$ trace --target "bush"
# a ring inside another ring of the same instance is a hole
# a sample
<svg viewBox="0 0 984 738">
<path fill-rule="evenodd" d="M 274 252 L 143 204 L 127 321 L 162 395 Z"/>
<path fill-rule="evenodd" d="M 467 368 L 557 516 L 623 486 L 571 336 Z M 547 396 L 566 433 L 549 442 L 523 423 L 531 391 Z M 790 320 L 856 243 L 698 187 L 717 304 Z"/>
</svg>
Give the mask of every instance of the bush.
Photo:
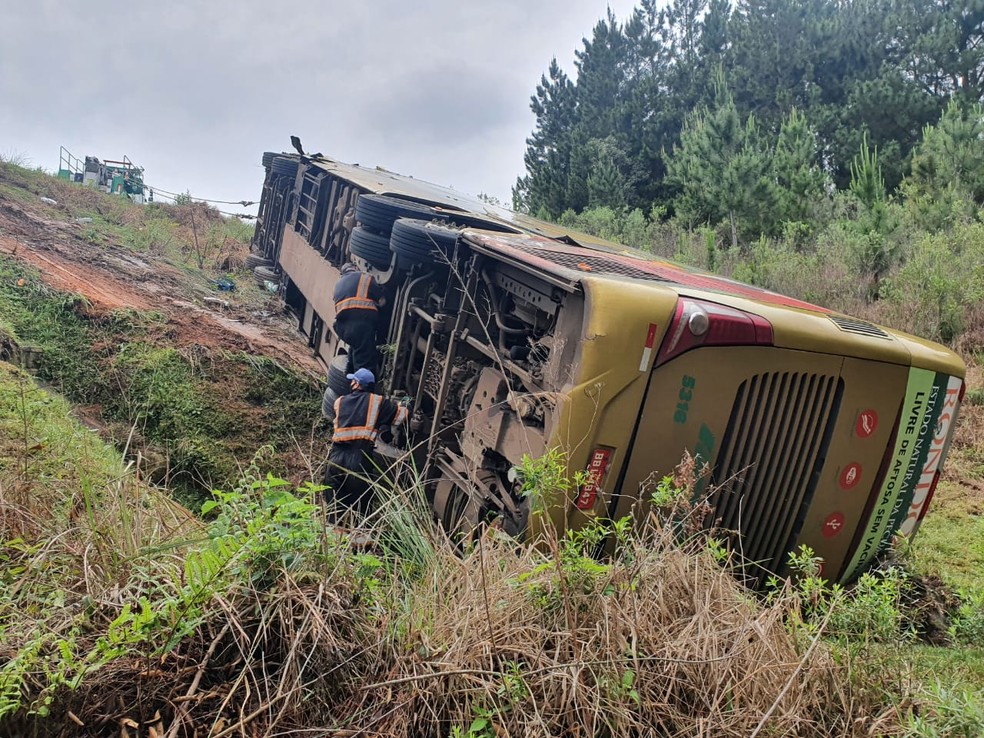
<svg viewBox="0 0 984 738">
<path fill-rule="evenodd" d="M 952 341 L 967 328 L 970 311 L 984 300 L 984 224 L 974 223 L 960 226 L 947 233 L 925 235 L 917 241 L 904 265 L 888 279 L 882 288 L 881 294 L 896 309 L 899 322 L 904 321 L 903 328 L 924 337 L 945 342 Z"/>
<path fill-rule="evenodd" d="M 962 590 L 959 594 L 961 602 L 954 615 L 949 630 L 949 635 L 956 641 L 971 646 L 981 646 L 984 642 L 984 591 L 973 592 Z"/>
<path fill-rule="evenodd" d="M 812 550 L 804 546 L 789 556 L 789 567 L 797 578 L 794 589 L 798 602 L 798 608 L 802 621 L 794 620 L 794 625 L 804 624 L 808 632 L 813 633 L 823 626 L 827 635 L 845 642 L 854 641 L 889 643 L 911 640 L 915 634 L 907 621 L 902 605 L 909 588 L 908 575 L 897 567 L 865 572 L 851 588 L 829 583 L 819 575 L 821 560 L 815 557 Z M 774 597 L 781 583 L 774 578 L 771 582 Z"/>
<path fill-rule="evenodd" d="M 980 738 L 984 733 L 984 707 L 978 694 L 937 684 L 922 690 L 917 699 L 915 706 L 916 713 L 910 716 L 905 738 Z"/>
<path fill-rule="evenodd" d="M 664 212 L 661 208 L 654 207 L 647 216 L 641 209 L 616 208 L 602 206 L 584 209 L 580 214 L 568 209 L 557 220 L 559 225 L 586 233 L 607 240 L 641 250 L 652 251 Z"/>
</svg>

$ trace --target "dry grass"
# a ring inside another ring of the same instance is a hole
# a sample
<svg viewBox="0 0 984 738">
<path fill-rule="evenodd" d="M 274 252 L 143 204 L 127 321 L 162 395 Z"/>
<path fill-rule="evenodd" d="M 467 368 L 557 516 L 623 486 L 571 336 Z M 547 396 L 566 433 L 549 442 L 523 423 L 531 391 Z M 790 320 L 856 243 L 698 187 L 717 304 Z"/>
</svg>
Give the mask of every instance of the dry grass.
<svg viewBox="0 0 984 738">
<path fill-rule="evenodd" d="M 653 517 L 604 565 L 587 555 L 587 543 L 549 539 L 542 548 L 518 548 L 513 540 L 491 530 L 463 555 L 419 510 L 390 500 L 373 530 L 380 545 L 369 554 L 352 548 L 345 536 L 324 535 L 300 569 L 274 571 L 275 577 L 257 586 L 257 569 L 243 569 L 207 593 L 192 629 L 171 648 L 162 648 L 168 633 L 157 633 L 83 677 L 76 688 L 57 687 L 44 719 L 23 709 L 8 717 L 5 734 L 78 735 L 299 735 L 312 729 L 323 735 L 447 736 L 636 735 L 710 736 L 890 734 L 894 713 L 879 721 L 871 701 L 852 692 L 851 682 L 818 641 L 791 636 L 786 626 L 792 600 L 782 596 L 768 606 L 738 584 L 697 540 L 682 547 L 672 529 Z M 51 590 L 46 568 L 59 562 L 68 599 L 42 622 L 53 638 L 73 633 L 80 653 L 92 648 L 127 605 L 148 599 L 152 611 L 161 608 L 181 584 L 180 556 L 191 556 L 198 545 L 174 524 L 147 525 L 174 513 L 169 506 L 160 513 L 133 476 L 99 488 L 100 512 L 89 522 L 55 531 L 62 523 L 4 485 L 4 539 L 51 540 L 34 553 L 38 600 Z M 31 640 L 27 632 L 5 631 L 3 648 L 11 658 Z M 38 672 L 21 686 L 29 700 L 43 693 L 44 675 Z M 91 554 L 109 546 L 120 551 L 112 572 Z M 134 524 L 133 509 L 145 506 L 144 523 Z M 27 622 L 10 611 L 9 622 Z"/>
<path fill-rule="evenodd" d="M 283 578 L 274 593 L 243 592 L 212 601 L 212 616 L 174 651 L 162 657 L 119 659 L 92 675 L 77 692 L 63 692 L 47 725 L 56 735 L 99 735 L 127 724 L 174 726 L 176 735 L 275 735 L 319 727 L 328 735 L 442 736 L 487 720 L 487 735 L 671 735 L 675 736 L 866 735 L 876 722 L 863 705 L 851 706 L 850 684 L 822 648 L 803 650 L 785 632 L 783 605 L 761 608 L 709 559 L 639 541 L 636 562 L 566 589 L 575 627 L 566 619 L 563 607 L 546 605 L 539 594 L 557 589 L 556 568 L 528 550 L 518 555 L 509 542 L 486 538 L 479 549 L 460 559 L 447 547 L 411 587 L 393 578 L 375 602 L 367 602 L 344 565 L 319 585 Z M 85 724 L 85 729 L 68 719 L 69 712 Z"/>
<path fill-rule="evenodd" d="M 462 560 L 441 559 L 409 596 L 405 639 L 391 645 L 414 651 L 384 654 L 393 665 L 382 681 L 365 689 L 354 708 L 373 716 L 382 705 L 395 702 L 402 708 L 379 716 L 377 730 L 386 735 L 443 735 L 454 725 L 468 727 L 477 716 L 488 715 L 497 735 L 750 735 L 768 713 L 769 734 L 829 734 L 816 722 L 824 707 L 819 684 L 829 673 L 822 658 L 809 659 L 805 667 L 785 630 L 781 608 L 762 609 L 707 557 L 689 555 L 659 537 L 635 542 L 631 564 L 614 566 L 604 573 L 578 577 L 574 571 L 562 574 L 549 562 L 529 551 L 517 556 L 508 542 L 489 540 Z"/>
<path fill-rule="evenodd" d="M 0 722 L 2 735 L 85 736 L 303 735 L 472 736 L 757 736 L 890 735 L 899 726 L 894 709 L 883 711 L 877 694 L 859 689 L 818 639 L 788 625 L 796 600 L 788 593 L 766 604 L 725 572 L 698 537 L 682 545 L 673 527 L 652 516 L 604 565 L 589 555 L 593 541 L 547 539 L 540 548 L 522 547 L 492 529 L 463 555 L 403 493 L 386 503 L 372 531 L 379 544 L 372 551 L 354 550 L 346 536 L 325 534 L 317 510 L 290 525 L 314 533 L 306 547 L 287 550 L 297 566 L 243 557 L 239 547 L 191 597 L 192 561 L 200 561 L 224 539 L 264 544 L 289 532 L 273 506 L 268 526 L 257 517 L 241 519 L 241 530 L 209 531 L 141 481 L 138 474 L 69 417 L 67 405 L 49 398 L 18 373 L 5 369 L 0 400 L 6 439 L 0 476 L 0 524 L 5 583 L 0 603 L 0 648 L 22 705 Z M 148 632 L 128 631 L 126 616 L 143 611 L 154 624 Z M 119 650 L 99 663 L 84 659 L 113 642 L 115 632 Z M 270 494 L 255 476 L 249 494 Z"/>
</svg>

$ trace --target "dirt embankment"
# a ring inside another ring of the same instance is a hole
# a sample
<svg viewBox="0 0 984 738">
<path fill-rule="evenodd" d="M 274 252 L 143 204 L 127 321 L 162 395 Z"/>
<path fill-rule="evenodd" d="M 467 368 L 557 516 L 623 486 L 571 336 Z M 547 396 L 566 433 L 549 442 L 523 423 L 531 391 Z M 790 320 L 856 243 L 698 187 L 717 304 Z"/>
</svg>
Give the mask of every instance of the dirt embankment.
<svg viewBox="0 0 984 738">
<path fill-rule="evenodd" d="M 263 447 L 274 450 L 265 460 L 270 472 L 296 483 L 319 477 L 326 439 L 320 431 L 320 384 L 325 374 L 278 297 L 261 289 L 243 267 L 248 251 L 249 229 L 202 205 L 139 205 L 34 172 L 0 165 L 0 258 L 2 262 L 0 356 L 9 355 L 76 404 L 76 414 L 133 457 L 143 477 L 165 486 L 193 508 L 213 489 L 226 489 L 237 482 L 241 468 Z M 217 280 L 228 275 L 236 282 L 236 290 L 220 292 Z M 63 299 L 62 294 L 82 296 L 83 300 Z"/>
<path fill-rule="evenodd" d="M 195 286 L 181 270 L 150 253 L 137 254 L 114 244 L 94 244 L 84 238 L 84 226 L 69 219 L 52 218 L 53 207 L 16 202 L 0 194 L 0 251 L 39 268 L 43 282 L 55 289 L 84 296 L 96 312 L 130 309 L 142 311 L 153 310 L 165 316 L 175 346 L 204 346 L 267 356 L 292 369 L 317 377 L 324 371 L 294 329 L 292 318 L 268 309 L 257 309 L 241 304 L 235 297 L 217 291 L 210 297 L 220 302 L 207 302 L 202 289 Z M 257 289 L 250 283 L 244 283 L 240 289 Z"/>
</svg>

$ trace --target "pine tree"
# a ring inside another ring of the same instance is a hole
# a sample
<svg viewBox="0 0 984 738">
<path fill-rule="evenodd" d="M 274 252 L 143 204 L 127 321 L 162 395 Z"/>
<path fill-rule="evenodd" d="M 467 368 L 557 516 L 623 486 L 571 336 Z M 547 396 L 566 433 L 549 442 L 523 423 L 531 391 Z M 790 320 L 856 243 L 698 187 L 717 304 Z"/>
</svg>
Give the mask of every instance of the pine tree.
<svg viewBox="0 0 984 738">
<path fill-rule="evenodd" d="M 818 24 L 831 0 L 809 0 L 797 2 L 786 0 L 738 0 L 730 29 L 732 41 L 728 56 L 731 83 L 739 111 L 745 114 L 753 112 L 767 127 L 777 130 L 781 119 L 792 107 L 807 108 L 815 91 L 815 68 L 820 58 L 830 53 L 829 48 L 817 47 Z"/>
<path fill-rule="evenodd" d="M 666 93 L 669 83 L 670 49 L 666 42 L 666 13 L 658 7 L 656 0 L 643 0 L 624 27 L 627 58 L 624 103 L 627 114 L 628 135 L 624 139 L 625 148 L 634 177 L 634 182 L 627 193 L 627 200 L 635 207 L 649 207 L 653 201 L 666 199 L 665 168 L 661 152 L 673 144 L 679 131 L 679 125 L 674 126 L 672 122 L 676 116 L 666 113 L 670 99 Z"/>
<path fill-rule="evenodd" d="M 743 124 L 733 98 L 724 83 L 723 73 L 718 72 L 716 83 L 716 101 L 712 108 L 702 108 L 691 117 L 681 134 L 681 141 L 667 161 L 669 175 L 681 191 L 674 203 L 677 213 L 694 224 L 716 225 L 727 222 L 733 247 L 738 246 L 740 235 L 761 233 L 768 223 L 773 206 L 774 188 L 771 182 L 771 166 L 764 142 L 754 117 L 750 115 Z"/>
<path fill-rule="evenodd" d="M 587 148 L 591 165 L 586 181 L 589 207 L 608 207 L 614 210 L 620 210 L 626 207 L 632 181 L 631 176 L 627 174 L 629 167 L 628 159 L 614 137 L 592 140 Z"/>
<path fill-rule="evenodd" d="M 860 215 L 853 225 L 854 239 L 851 244 L 863 281 L 867 281 L 865 296 L 870 301 L 878 298 L 881 279 L 896 260 L 898 243 L 892 236 L 898 225 L 896 217 L 890 208 L 877 150 L 871 148 L 865 134 L 858 154 L 851 163 L 851 177 L 850 190 L 861 206 Z"/>
<path fill-rule="evenodd" d="M 625 134 L 625 75 L 626 41 L 620 26 L 610 8 L 607 16 L 595 25 L 591 39 L 582 39 L 583 49 L 575 52 L 577 73 L 578 123 L 583 129 L 587 139 L 602 138 L 621 132 Z"/>
<path fill-rule="evenodd" d="M 977 209 L 984 205 L 984 110 L 980 104 L 966 105 L 951 102 L 935 126 L 925 126 L 922 141 L 914 152 L 911 173 L 903 188 L 909 207 L 920 224 L 929 230 L 953 226 L 956 222 L 973 218 Z"/>
<path fill-rule="evenodd" d="M 815 216 L 817 203 L 824 197 L 826 178 L 819 165 L 816 138 L 805 117 L 794 107 L 788 117 L 783 120 L 772 159 L 775 180 L 776 208 L 774 218 L 775 225 L 785 222 L 808 222 Z"/>
<path fill-rule="evenodd" d="M 549 78 L 544 74 L 531 101 L 531 108 L 536 116 L 536 127 L 531 137 L 527 139 L 527 149 L 524 157 L 527 175 L 519 179 L 513 191 L 514 206 L 523 211 L 532 213 L 543 212 L 554 219 L 565 209 L 572 147 L 571 130 L 574 125 L 577 107 L 576 91 L 572 83 L 554 58 L 549 67 Z"/>
</svg>

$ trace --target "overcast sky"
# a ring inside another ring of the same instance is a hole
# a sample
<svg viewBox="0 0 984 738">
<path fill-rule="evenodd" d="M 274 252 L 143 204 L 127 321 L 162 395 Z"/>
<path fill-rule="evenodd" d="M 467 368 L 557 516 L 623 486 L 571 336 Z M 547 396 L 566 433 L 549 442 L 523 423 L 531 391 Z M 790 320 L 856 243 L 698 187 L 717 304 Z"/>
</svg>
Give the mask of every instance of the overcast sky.
<svg viewBox="0 0 984 738">
<path fill-rule="evenodd" d="M 523 151 L 534 122 L 528 100 L 553 56 L 571 73 L 575 51 L 609 6 L 624 21 L 636 4 L 631 0 L 417 0 L 336 0 L 308 1 L 216 0 L 123 3 L 109 0 L 0 0 L 0 154 L 25 156 L 33 165 L 56 171 L 61 144 L 78 157 L 129 158 L 145 169 L 145 182 L 163 189 L 223 200 L 258 199 L 263 176 L 261 152 L 290 149 L 289 135 L 298 134 L 307 150 L 361 165 L 376 165 L 473 194 L 488 193 L 508 203 L 512 184 L 523 171 Z"/>
</svg>

